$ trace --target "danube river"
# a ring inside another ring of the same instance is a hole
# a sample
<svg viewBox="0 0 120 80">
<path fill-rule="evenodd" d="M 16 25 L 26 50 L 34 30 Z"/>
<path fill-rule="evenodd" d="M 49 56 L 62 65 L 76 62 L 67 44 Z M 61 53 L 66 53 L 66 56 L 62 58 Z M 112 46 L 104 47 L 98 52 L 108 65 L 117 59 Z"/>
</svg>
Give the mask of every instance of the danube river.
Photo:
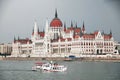
<svg viewBox="0 0 120 80">
<path fill-rule="evenodd" d="M 120 80 L 120 63 L 106 62 L 79 62 L 81 61 L 66 62 L 58 61 L 59 64 L 63 64 L 68 67 L 68 70 L 65 72 L 48 72 L 36 71 L 38 72 L 31 71 L 31 67 L 33 66 L 36 61 L 0 61 L 0 80 Z"/>
</svg>

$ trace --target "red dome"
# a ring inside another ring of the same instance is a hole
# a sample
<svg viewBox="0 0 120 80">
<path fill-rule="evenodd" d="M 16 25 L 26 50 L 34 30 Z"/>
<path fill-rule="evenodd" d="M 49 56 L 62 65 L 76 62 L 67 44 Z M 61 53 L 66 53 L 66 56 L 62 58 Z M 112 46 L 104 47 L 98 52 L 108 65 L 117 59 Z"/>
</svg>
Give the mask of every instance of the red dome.
<svg viewBox="0 0 120 80">
<path fill-rule="evenodd" d="M 51 27 L 62 27 L 62 23 L 59 18 L 55 18 L 51 21 L 50 26 Z"/>
</svg>

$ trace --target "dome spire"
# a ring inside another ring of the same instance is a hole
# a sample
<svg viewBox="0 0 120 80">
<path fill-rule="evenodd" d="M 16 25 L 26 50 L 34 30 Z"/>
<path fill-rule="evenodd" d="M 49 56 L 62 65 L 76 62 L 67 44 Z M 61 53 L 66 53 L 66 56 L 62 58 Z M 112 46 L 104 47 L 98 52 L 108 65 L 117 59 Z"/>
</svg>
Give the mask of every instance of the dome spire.
<svg viewBox="0 0 120 80">
<path fill-rule="evenodd" d="M 50 27 L 62 27 L 62 22 L 58 17 L 57 12 L 57 8 L 55 11 L 55 16 L 51 22 L 50 25 Z"/>
<path fill-rule="evenodd" d="M 55 18 L 58 18 L 57 9 L 55 11 Z"/>
</svg>

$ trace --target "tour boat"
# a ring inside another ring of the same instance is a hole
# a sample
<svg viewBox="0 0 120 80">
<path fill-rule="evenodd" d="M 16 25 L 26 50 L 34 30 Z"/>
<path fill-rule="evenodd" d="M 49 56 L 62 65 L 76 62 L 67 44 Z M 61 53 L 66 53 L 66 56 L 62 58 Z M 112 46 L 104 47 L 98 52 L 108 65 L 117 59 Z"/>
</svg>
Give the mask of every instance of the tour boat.
<svg viewBox="0 0 120 80">
<path fill-rule="evenodd" d="M 57 64 L 59 63 L 54 63 L 51 61 L 52 62 L 44 63 L 40 63 L 33 67 L 32 70 L 37 71 L 35 70 L 40 70 L 54 72 L 62 72 L 68 70 L 66 69 L 68 68 L 63 65 Z"/>
</svg>

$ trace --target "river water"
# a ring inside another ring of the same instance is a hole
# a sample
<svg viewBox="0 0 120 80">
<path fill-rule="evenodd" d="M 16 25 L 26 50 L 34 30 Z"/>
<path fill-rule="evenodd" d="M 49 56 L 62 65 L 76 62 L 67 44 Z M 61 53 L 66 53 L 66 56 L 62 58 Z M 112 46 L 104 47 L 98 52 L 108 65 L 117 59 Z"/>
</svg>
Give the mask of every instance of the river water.
<svg viewBox="0 0 120 80">
<path fill-rule="evenodd" d="M 0 80 L 120 80 L 120 63 L 106 62 L 82 62 L 78 61 L 68 62 L 58 61 L 58 63 L 62 64 L 68 67 L 67 71 L 65 72 L 46 72 L 38 71 L 36 72 L 31 70 L 31 68 L 34 64 L 37 61 L 0 61 Z"/>
</svg>

